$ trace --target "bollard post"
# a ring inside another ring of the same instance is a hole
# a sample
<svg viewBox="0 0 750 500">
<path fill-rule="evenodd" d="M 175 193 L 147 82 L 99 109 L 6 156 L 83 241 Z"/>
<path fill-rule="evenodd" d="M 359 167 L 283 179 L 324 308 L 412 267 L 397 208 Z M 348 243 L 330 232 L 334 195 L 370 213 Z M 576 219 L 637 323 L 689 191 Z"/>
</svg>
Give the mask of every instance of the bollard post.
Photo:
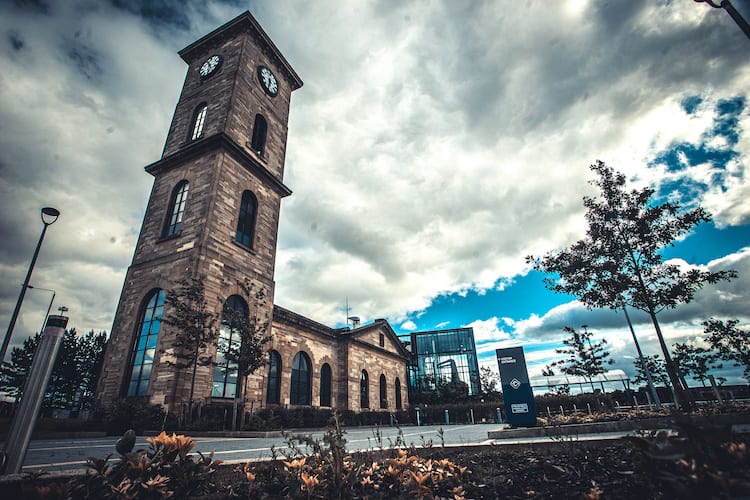
<svg viewBox="0 0 750 500">
<path fill-rule="evenodd" d="M 587 402 L 588 414 L 591 415 L 592 415 L 592 411 L 590 403 Z"/>
<path fill-rule="evenodd" d="M 473 409 L 474 408 L 470 409 L 471 423 L 474 424 L 475 424 L 475 421 Z"/>
<path fill-rule="evenodd" d="M 564 410 L 562 405 L 561 404 L 559 408 L 560 410 L 560 414 L 564 416 Z"/>
<path fill-rule="evenodd" d="M 420 412 L 420 408 L 416 408 L 416 422 L 417 426 L 421 426 Z"/>
<path fill-rule="evenodd" d="M 394 426 L 394 417 L 392 413 L 390 415 L 389 413 L 390 427 L 392 427 Z"/>
<path fill-rule="evenodd" d="M 546 408 L 548 416 L 549 417 L 553 416 L 551 414 L 551 412 L 549 406 L 546 407 Z"/>
<path fill-rule="evenodd" d="M 496 408 L 497 419 L 497 423 L 500 424 L 504 423 L 503 422 L 501 410 L 498 406 L 498 408 Z"/>
<path fill-rule="evenodd" d="M 446 425 L 449 425 L 450 423 L 449 417 L 449 413 L 448 409 L 445 409 L 444 412 L 445 417 L 445 421 Z"/>
<path fill-rule="evenodd" d="M 57 315 L 51 315 L 48 319 L 40 342 L 35 352 L 25 385 L 21 401 L 11 424 L 4 454 L 5 464 L 1 474 L 16 474 L 20 473 L 33 429 L 36 423 L 53 366 L 67 326 L 68 317 Z"/>
</svg>

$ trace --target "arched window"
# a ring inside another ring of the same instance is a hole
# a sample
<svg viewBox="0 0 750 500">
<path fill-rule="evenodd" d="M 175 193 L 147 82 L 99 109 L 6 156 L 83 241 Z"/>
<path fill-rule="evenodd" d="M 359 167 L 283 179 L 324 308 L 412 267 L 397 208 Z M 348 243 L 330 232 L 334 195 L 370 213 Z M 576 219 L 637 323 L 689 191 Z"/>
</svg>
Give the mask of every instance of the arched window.
<svg viewBox="0 0 750 500">
<path fill-rule="evenodd" d="M 290 404 L 295 405 L 311 405 L 311 363 L 309 358 L 305 352 L 299 352 L 293 357 L 292 365 L 290 399 Z"/>
<path fill-rule="evenodd" d="M 259 155 L 262 156 L 264 152 L 267 132 L 267 123 L 264 117 L 260 114 L 256 114 L 253 128 L 253 132 L 251 142 L 251 147 L 254 152 Z"/>
<path fill-rule="evenodd" d="M 201 103 L 196 109 L 193 116 L 191 138 L 191 140 L 196 140 L 203 137 L 203 133 L 207 111 L 207 103 Z"/>
<path fill-rule="evenodd" d="M 170 200 L 167 223 L 165 226 L 163 236 L 166 237 L 172 236 L 179 233 L 186 205 L 189 187 L 188 181 L 183 180 L 174 188 Z"/>
<path fill-rule="evenodd" d="M 320 373 L 320 407 L 331 407 L 331 394 L 332 372 L 331 368 L 329 364 L 326 363 L 322 365 Z"/>
<path fill-rule="evenodd" d="M 126 396 L 146 396 L 155 354 L 166 295 L 164 290 L 157 289 L 152 291 L 140 315 L 138 330 L 132 352 L 130 366 L 130 377 Z"/>
<path fill-rule="evenodd" d="M 226 300 L 223 306 L 221 320 L 220 333 L 218 341 L 211 396 L 222 398 L 234 398 L 236 394 L 238 378 L 238 367 L 237 362 L 233 360 L 239 351 L 242 341 L 240 327 L 242 322 L 248 322 L 248 307 L 244 299 L 237 295 L 233 295 Z"/>
<path fill-rule="evenodd" d="M 267 394 L 267 398 L 266 400 L 268 404 L 280 404 L 281 372 L 282 367 L 281 362 L 281 355 L 276 351 L 272 349 L 269 353 L 270 357 L 269 364 Z"/>
<path fill-rule="evenodd" d="M 388 405 L 387 400 L 387 386 L 385 374 L 381 374 L 379 381 L 380 395 L 379 393 L 380 399 L 380 409 L 386 409 Z"/>
<path fill-rule="evenodd" d="M 362 409 L 369 408 L 369 378 L 368 374 L 366 370 L 362 370 L 361 374 L 360 387 L 360 406 Z"/>
<path fill-rule="evenodd" d="M 244 191 L 242 196 L 236 234 L 236 240 L 243 245 L 252 248 L 253 244 L 256 218 L 257 208 L 257 200 L 251 191 Z"/>
<path fill-rule="evenodd" d="M 397 411 L 402 409 L 401 385 L 399 378 L 397 377 L 394 382 L 395 388 L 395 403 Z"/>
</svg>

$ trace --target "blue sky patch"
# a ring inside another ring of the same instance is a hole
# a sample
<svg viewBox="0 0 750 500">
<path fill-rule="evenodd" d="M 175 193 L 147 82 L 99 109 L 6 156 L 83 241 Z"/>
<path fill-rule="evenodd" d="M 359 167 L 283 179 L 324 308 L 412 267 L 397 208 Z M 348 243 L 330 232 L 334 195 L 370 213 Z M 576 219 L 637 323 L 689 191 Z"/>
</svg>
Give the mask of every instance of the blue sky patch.
<svg viewBox="0 0 750 500">
<path fill-rule="evenodd" d="M 703 98 L 700 96 L 689 96 L 684 98 L 680 103 L 683 108 L 688 115 L 693 114 L 701 103 L 703 102 Z"/>
</svg>

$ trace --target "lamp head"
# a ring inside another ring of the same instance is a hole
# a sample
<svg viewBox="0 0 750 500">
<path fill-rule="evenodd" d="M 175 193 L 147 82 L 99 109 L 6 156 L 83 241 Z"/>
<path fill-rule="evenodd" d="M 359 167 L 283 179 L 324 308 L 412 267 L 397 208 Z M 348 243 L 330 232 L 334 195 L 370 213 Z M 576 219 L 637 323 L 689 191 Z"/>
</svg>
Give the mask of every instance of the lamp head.
<svg viewBox="0 0 750 500">
<path fill-rule="evenodd" d="M 45 207 L 41 209 L 41 216 L 42 222 L 46 225 L 50 225 L 54 223 L 60 215 L 60 211 L 54 208 L 50 207 Z"/>
</svg>

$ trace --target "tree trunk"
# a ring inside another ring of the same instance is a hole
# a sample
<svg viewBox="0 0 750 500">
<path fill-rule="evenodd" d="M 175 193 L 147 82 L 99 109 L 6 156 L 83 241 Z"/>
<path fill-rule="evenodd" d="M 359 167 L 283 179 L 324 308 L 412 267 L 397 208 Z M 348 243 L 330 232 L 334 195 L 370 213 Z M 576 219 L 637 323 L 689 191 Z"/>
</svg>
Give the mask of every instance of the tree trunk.
<svg viewBox="0 0 750 500">
<path fill-rule="evenodd" d="M 195 382 L 197 369 L 198 355 L 199 347 L 200 346 L 196 345 L 193 362 L 191 382 L 189 397 L 188 410 L 188 417 L 187 422 L 192 424 L 192 413 L 194 393 Z"/>
<path fill-rule="evenodd" d="M 653 323 L 662 352 L 664 356 L 667 373 L 673 388 L 673 392 L 675 399 L 675 403 L 676 407 L 683 408 L 683 406 L 688 404 L 688 400 L 685 388 L 682 385 L 681 378 L 677 369 L 672 359 L 662 333 L 658 320 L 651 304 L 648 304 L 648 313 Z"/>
</svg>

